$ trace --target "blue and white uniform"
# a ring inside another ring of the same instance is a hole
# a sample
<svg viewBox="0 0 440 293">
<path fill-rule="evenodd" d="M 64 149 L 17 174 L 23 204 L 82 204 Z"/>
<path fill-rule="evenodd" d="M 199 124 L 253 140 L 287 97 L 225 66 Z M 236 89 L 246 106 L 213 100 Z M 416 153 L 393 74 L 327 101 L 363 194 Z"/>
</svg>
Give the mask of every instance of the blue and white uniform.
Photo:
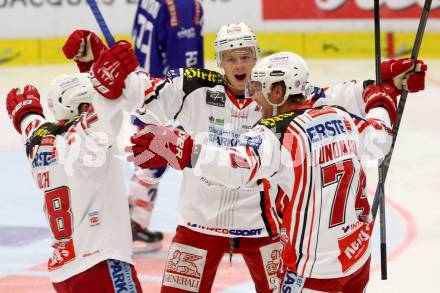
<svg viewBox="0 0 440 293">
<path fill-rule="evenodd" d="M 141 68 L 150 73 L 152 77 L 164 77 L 169 70 L 185 67 L 191 67 L 204 68 L 202 25 L 203 10 L 199 0 L 140 0 L 137 9 L 132 33 L 136 56 L 138 57 Z"/>
</svg>

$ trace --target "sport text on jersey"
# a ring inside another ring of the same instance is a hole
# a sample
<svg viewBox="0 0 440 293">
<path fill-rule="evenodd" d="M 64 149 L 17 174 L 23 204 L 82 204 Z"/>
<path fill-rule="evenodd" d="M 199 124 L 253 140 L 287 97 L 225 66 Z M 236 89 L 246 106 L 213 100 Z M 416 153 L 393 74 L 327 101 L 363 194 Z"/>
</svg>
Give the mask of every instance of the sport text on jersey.
<svg viewBox="0 0 440 293">
<path fill-rule="evenodd" d="M 213 227 L 209 227 L 202 225 L 188 222 L 187 224 L 189 227 L 198 228 L 198 229 L 210 231 L 222 234 L 236 236 L 254 236 L 261 235 L 263 228 L 249 229 L 233 229 L 227 228 Z"/>
</svg>

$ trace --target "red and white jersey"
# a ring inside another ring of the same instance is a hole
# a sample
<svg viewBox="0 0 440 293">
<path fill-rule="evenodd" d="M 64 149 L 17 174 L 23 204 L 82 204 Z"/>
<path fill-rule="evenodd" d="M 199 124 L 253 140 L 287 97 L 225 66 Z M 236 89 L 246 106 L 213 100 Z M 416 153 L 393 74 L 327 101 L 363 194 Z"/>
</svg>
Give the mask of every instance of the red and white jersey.
<svg viewBox="0 0 440 293">
<path fill-rule="evenodd" d="M 137 111 L 136 119 L 145 124 L 165 123 L 171 119 L 177 119 L 183 127 L 186 132 L 190 133 L 196 143 L 213 145 L 225 148 L 233 147 L 238 144 L 240 135 L 249 130 L 262 118 L 258 105 L 252 99 L 238 99 L 226 86 L 222 75 L 216 72 L 202 69 L 185 68 L 178 71 L 172 71 L 170 77 L 166 79 L 154 79 L 145 74 L 133 74 L 126 83 L 127 95 L 140 96 L 145 96 L 145 107 Z M 196 174 L 190 169 L 184 169 L 178 208 L 178 218 L 179 224 L 202 233 L 230 237 L 262 237 L 270 235 L 275 235 L 279 232 L 269 229 L 261 215 L 264 209 L 261 204 L 262 196 L 259 185 L 251 185 L 237 189 L 231 189 L 209 179 L 202 174 Z M 341 86 L 349 96 L 346 100 L 351 101 L 357 112 L 362 112 L 364 107 L 361 95 L 364 85 L 352 82 Z M 343 95 L 325 95 L 323 90 L 316 90 L 317 98 L 310 103 L 338 103 L 335 99 L 340 99 Z"/>
<path fill-rule="evenodd" d="M 262 119 L 253 130 L 243 135 L 241 145 L 227 150 L 206 146 L 202 146 L 195 168 L 211 181 L 220 182 L 232 188 L 236 188 L 256 182 L 261 186 L 263 203 L 267 212 L 265 215 L 268 225 L 281 227 L 281 238 L 285 243 L 283 254 L 284 264 L 291 270 L 304 277 L 317 278 L 337 278 L 351 274 L 366 262 L 370 254 L 370 239 L 372 228 L 369 224 L 371 218 L 369 204 L 365 194 L 365 177 L 360 161 L 364 157 L 374 159 L 382 158 L 388 151 L 391 145 L 392 137 L 387 112 L 382 108 L 372 109 L 365 120 L 336 107 L 327 106 L 313 109 L 299 109 L 266 119 Z"/>
<path fill-rule="evenodd" d="M 29 115 L 20 123 L 26 143 L 26 150 L 33 176 L 44 196 L 44 209 L 53 239 L 53 254 L 48 263 L 51 282 L 60 282 L 88 269 L 103 260 L 112 259 L 132 263 L 132 239 L 127 196 L 123 180 L 122 167 L 119 159 L 115 157 L 117 147 L 115 142 L 123 117 L 121 109 L 132 110 L 140 105 L 143 101 L 128 101 L 124 97 L 112 101 L 96 95 L 88 112 L 69 120 L 55 123 L 46 121 L 40 115 Z"/>
</svg>

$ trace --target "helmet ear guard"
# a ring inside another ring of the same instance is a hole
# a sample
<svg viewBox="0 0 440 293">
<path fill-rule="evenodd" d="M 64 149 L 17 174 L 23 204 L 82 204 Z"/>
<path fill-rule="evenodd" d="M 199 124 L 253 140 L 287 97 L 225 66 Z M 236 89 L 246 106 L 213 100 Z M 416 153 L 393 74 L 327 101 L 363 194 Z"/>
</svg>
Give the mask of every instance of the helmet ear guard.
<svg viewBox="0 0 440 293">
<path fill-rule="evenodd" d="M 309 70 L 303 58 L 296 54 L 288 52 L 281 52 L 265 57 L 252 69 L 251 78 L 252 81 L 260 82 L 262 86 L 262 92 L 267 102 L 273 106 L 279 106 L 285 103 L 285 102 L 289 96 L 300 94 L 306 95 L 306 89 L 309 82 Z M 274 84 L 280 82 L 284 82 L 285 88 L 284 100 L 281 103 L 277 104 L 272 103 L 269 99 L 269 94 L 271 91 Z"/>
<path fill-rule="evenodd" d="M 88 73 L 77 73 L 73 74 L 62 74 L 51 81 L 48 91 L 48 105 L 56 120 L 67 120 L 79 114 L 78 108 L 81 104 L 86 103 L 90 104 L 95 93 L 94 89 L 90 80 Z"/>
<path fill-rule="evenodd" d="M 251 28 L 245 23 L 241 22 L 242 23 L 237 23 L 225 25 L 221 26 L 221 27 L 217 33 L 216 38 L 214 45 L 216 50 L 216 57 L 217 65 L 221 67 L 222 52 L 229 50 L 241 48 L 252 48 L 256 58 L 259 51 L 257 44 L 257 39 L 255 34 Z"/>
</svg>

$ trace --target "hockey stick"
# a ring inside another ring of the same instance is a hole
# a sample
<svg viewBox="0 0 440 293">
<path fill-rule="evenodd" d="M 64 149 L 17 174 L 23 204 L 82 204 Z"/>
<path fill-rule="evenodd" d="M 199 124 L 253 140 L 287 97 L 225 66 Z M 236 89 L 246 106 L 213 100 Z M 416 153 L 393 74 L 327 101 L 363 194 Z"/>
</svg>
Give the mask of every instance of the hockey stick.
<svg viewBox="0 0 440 293">
<path fill-rule="evenodd" d="M 399 129 L 405 105 L 408 92 L 402 89 L 402 92 L 398 107 L 397 119 L 396 123 L 393 128 L 393 139 L 391 147 L 389 153 L 385 157 L 383 161 L 380 166 L 382 170 L 384 181 L 385 181 L 388 172 L 391 159 L 393 152 Z M 411 58 L 415 60 L 417 59 L 420 49 L 429 13 L 431 8 L 431 4 L 432 0 L 426 0 L 423 9 L 415 39 L 414 44 L 411 55 Z M 379 188 L 377 188 L 376 191 L 372 207 L 372 215 L 375 220 L 379 203 Z"/>
<path fill-rule="evenodd" d="M 390 150 L 380 165 L 378 170 L 379 174 L 379 180 L 372 206 L 372 211 L 373 219 L 375 219 L 377 214 L 378 206 L 380 206 L 380 234 L 381 248 L 380 246 L 381 254 L 381 276 L 382 280 L 387 280 L 387 274 L 386 246 L 385 211 L 384 185 L 388 171 L 398 133 L 406 101 L 409 92 L 403 89 L 402 92 L 398 107 L 397 121 L 393 128 L 393 138 Z M 421 16 L 414 44 L 411 55 L 411 59 L 417 60 L 429 13 L 432 0 L 426 0 L 423 9 L 422 16 Z M 375 14 L 376 12 L 376 5 L 375 7 Z M 416 64 L 414 66 L 415 69 Z"/>
<path fill-rule="evenodd" d="M 378 186 L 379 194 L 380 216 L 380 243 L 381 265 L 381 279 L 386 281 L 387 277 L 387 262 L 386 239 L 386 232 L 385 209 L 385 199 L 384 181 L 383 172 L 379 166 L 379 181 Z M 375 45 L 375 56 L 376 78 L 376 84 L 380 86 L 382 82 L 381 75 L 381 55 L 380 32 L 380 9 L 379 0 L 374 0 L 374 13 Z"/>
<path fill-rule="evenodd" d="M 111 47 L 115 44 L 115 40 L 108 27 L 95 0 L 87 0 L 87 2 L 99 26 L 106 40 L 108 46 Z"/>
<path fill-rule="evenodd" d="M 379 4 L 379 0 L 374 0 L 374 24 L 375 34 L 374 32 L 375 40 L 375 60 L 376 80 L 376 84 L 380 86 L 382 82 L 381 77 L 381 54 L 380 33 L 380 19 Z"/>
</svg>

